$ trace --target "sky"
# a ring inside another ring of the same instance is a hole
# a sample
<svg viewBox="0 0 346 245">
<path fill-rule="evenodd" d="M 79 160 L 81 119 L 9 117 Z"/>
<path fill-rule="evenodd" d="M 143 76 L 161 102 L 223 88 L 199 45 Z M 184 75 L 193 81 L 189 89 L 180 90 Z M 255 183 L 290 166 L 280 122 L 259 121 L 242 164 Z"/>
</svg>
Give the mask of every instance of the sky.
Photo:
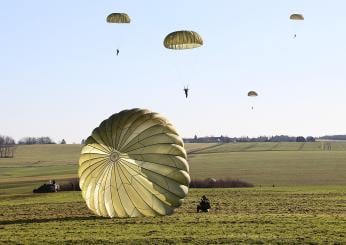
<svg viewBox="0 0 346 245">
<path fill-rule="evenodd" d="M 136 0 L 118 1 L 64 0 L 54 1 L 38 0 L 28 1 L 12 0 L 0 2 L 0 101 L 1 105 L 0 122 L 0 134 L 11 136 L 17 140 L 27 136 L 49 136 L 56 141 L 64 139 L 69 143 L 78 143 L 89 136 L 94 128 L 111 115 L 125 109 L 136 108 L 146 108 L 164 115 L 172 122 L 182 137 L 205 136 L 251 136 L 285 134 L 289 135 L 320 136 L 327 134 L 346 134 L 346 45 L 345 16 L 346 0 L 292 0 L 288 1 L 266 0 L 203 0 L 177 0 L 173 3 L 153 0 L 141 1 Z M 164 48 L 163 41 L 167 34 L 177 30 L 192 30 L 198 32 L 205 42 L 202 47 L 190 50 L 169 50 Z M 113 12 L 126 12 L 131 18 L 131 24 L 121 25 L 106 23 L 106 16 Z M 294 13 L 302 13 L 305 21 L 290 21 L 289 16 Z M 249 90 L 256 90 L 260 96 L 254 98 L 246 97 Z M 190 89 L 189 99 L 185 98 L 183 89 L 187 84 Z M 117 48 L 121 50 L 119 56 L 114 53 Z"/>
</svg>

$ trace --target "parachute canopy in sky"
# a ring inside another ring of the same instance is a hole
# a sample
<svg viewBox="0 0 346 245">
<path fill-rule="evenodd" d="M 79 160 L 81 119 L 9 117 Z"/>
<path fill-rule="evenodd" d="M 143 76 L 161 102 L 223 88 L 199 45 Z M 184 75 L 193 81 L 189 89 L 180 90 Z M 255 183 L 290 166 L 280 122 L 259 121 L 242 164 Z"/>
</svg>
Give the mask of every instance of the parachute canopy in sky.
<svg viewBox="0 0 346 245">
<path fill-rule="evenodd" d="M 190 181 L 189 167 L 183 141 L 171 123 L 159 114 L 143 109 L 133 109 L 122 111 L 109 117 L 93 130 L 92 135 L 88 137 L 82 149 L 79 161 L 79 173 L 82 195 L 90 209 L 98 215 L 108 217 L 133 217 L 163 215 L 172 214 L 175 208 L 179 207 L 187 194 Z"/>
<path fill-rule="evenodd" d="M 253 91 L 249 91 L 248 94 L 249 97 L 254 97 L 258 96 L 257 92 Z"/>
<path fill-rule="evenodd" d="M 302 14 L 292 14 L 290 17 L 291 20 L 304 20 L 304 18 Z"/>
<path fill-rule="evenodd" d="M 203 40 L 201 36 L 196 32 L 192 31 L 183 30 L 181 31 L 176 31 L 169 34 L 165 37 L 164 42 L 164 46 L 169 49 L 188 49 L 197 48 L 203 45 Z"/>
<path fill-rule="evenodd" d="M 107 16 L 107 22 L 110 23 L 130 23 L 130 21 L 131 21 L 129 16 L 125 13 L 113 13 Z"/>
</svg>

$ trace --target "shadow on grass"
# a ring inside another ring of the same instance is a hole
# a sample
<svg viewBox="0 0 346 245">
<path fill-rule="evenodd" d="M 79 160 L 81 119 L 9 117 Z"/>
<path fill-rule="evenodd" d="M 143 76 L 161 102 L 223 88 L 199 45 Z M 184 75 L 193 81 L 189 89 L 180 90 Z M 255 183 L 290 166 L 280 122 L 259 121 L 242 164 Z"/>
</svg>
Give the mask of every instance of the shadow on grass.
<svg viewBox="0 0 346 245">
<path fill-rule="evenodd" d="M 107 220 L 107 218 L 95 216 L 91 216 L 83 217 L 78 216 L 76 217 L 60 217 L 50 218 L 32 219 L 20 219 L 16 220 L 0 221 L 0 225 L 19 224 L 24 224 L 39 223 L 63 221 L 74 221 L 93 220 Z"/>
</svg>

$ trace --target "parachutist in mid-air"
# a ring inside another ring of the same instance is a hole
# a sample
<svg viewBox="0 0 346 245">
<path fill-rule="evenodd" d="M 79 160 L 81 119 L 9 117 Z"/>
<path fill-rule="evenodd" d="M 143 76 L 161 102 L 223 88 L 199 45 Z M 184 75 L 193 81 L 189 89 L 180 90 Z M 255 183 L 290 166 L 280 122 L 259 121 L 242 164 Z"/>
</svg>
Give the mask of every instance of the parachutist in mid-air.
<svg viewBox="0 0 346 245">
<path fill-rule="evenodd" d="M 301 14 L 292 14 L 291 16 L 290 14 L 290 19 L 294 21 L 304 21 L 304 16 Z M 297 36 L 295 33 L 293 38 L 295 39 Z"/>
<path fill-rule="evenodd" d="M 188 97 L 188 93 L 189 89 L 188 87 L 185 88 L 184 86 L 184 90 L 186 98 Z"/>
<path fill-rule="evenodd" d="M 118 57 L 119 53 L 119 49 L 116 49 L 116 54 Z"/>
<path fill-rule="evenodd" d="M 249 91 L 248 94 L 249 97 L 257 97 L 258 95 L 259 94 L 255 91 Z M 252 111 L 254 107 L 252 105 L 251 107 Z"/>
</svg>

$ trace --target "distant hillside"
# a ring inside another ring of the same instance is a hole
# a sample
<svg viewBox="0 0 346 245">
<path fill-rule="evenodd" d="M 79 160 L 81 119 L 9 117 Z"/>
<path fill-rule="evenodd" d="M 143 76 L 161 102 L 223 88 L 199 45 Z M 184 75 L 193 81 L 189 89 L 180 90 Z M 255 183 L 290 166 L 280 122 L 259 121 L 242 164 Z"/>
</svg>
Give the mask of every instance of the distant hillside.
<svg viewBox="0 0 346 245">
<path fill-rule="evenodd" d="M 195 135 L 194 138 L 185 138 L 183 139 L 185 143 L 225 143 L 246 142 L 314 142 L 315 138 L 311 136 L 306 137 L 300 136 L 299 136 L 277 135 L 268 137 L 266 136 L 252 137 L 252 138 L 247 136 L 239 137 L 230 137 L 222 135 L 218 137 L 212 136 L 197 137 L 199 136 Z"/>
<path fill-rule="evenodd" d="M 257 185 L 333 185 L 346 184 L 346 142 L 330 142 L 326 140 L 319 142 L 255 142 L 233 143 L 204 143 L 184 144 L 188 154 L 191 179 L 204 179 L 208 178 L 223 179 L 237 179 Z M 13 158 L 0 158 L 0 194 L 14 191 L 19 192 L 30 192 L 35 188 L 49 180 L 55 180 L 59 183 L 78 177 L 78 163 L 82 145 L 56 144 L 36 145 L 18 145 Z"/>
<path fill-rule="evenodd" d="M 281 135 L 269 136 L 271 137 L 265 136 L 253 137 L 253 138 L 246 136 L 240 137 L 216 136 L 205 136 L 199 137 L 198 138 L 196 134 L 194 138 L 184 138 L 184 143 L 229 143 L 234 142 L 232 143 L 239 142 L 313 142 L 316 140 L 323 140 L 346 141 L 346 135 L 329 135 L 318 137 L 307 136 L 306 138 L 302 136 L 295 136 Z"/>
<path fill-rule="evenodd" d="M 346 140 L 346 135 L 328 135 L 320 137 L 317 139 L 328 140 Z"/>
</svg>

